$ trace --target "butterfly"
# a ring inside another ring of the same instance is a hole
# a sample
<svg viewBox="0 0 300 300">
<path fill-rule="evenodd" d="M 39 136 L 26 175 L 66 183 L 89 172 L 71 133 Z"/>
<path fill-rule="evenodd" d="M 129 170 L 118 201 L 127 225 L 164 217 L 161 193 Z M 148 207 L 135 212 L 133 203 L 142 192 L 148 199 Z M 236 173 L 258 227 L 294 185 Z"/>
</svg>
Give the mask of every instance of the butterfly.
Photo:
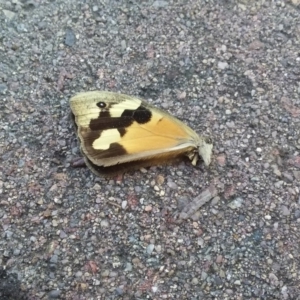
<svg viewBox="0 0 300 300">
<path fill-rule="evenodd" d="M 165 111 L 151 105 L 139 98 L 118 93 L 103 91 L 91 91 L 77 94 L 69 100 L 73 119 L 80 144 L 80 148 L 87 166 L 98 176 L 108 176 L 131 169 L 137 169 L 148 166 L 168 163 L 185 156 L 189 158 L 194 167 L 199 158 L 202 158 L 206 166 L 210 165 L 213 145 L 211 139 L 207 137 L 200 136 L 188 126 Z"/>
</svg>

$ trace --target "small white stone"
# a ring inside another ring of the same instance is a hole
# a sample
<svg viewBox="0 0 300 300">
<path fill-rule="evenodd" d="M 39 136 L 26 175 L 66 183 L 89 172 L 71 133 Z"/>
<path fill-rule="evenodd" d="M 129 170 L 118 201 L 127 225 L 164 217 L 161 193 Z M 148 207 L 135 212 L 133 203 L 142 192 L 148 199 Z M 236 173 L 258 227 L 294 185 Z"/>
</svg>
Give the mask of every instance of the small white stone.
<svg viewBox="0 0 300 300">
<path fill-rule="evenodd" d="M 243 199 L 239 197 L 237 198 L 228 204 L 228 206 L 232 209 L 236 209 L 241 207 L 243 203 Z"/>
<path fill-rule="evenodd" d="M 227 49 L 226 45 L 222 45 L 221 48 L 222 51 L 225 52 L 227 51 Z"/>
<path fill-rule="evenodd" d="M 228 63 L 226 62 L 218 62 L 218 68 L 222 70 L 228 68 Z"/>
<path fill-rule="evenodd" d="M 125 200 L 123 201 L 122 202 L 122 206 L 121 204 L 122 208 L 122 209 L 126 209 L 127 205 L 127 201 Z"/>
<path fill-rule="evenodd" d="M 146 250 L 148 254 L 151 254 L 153 251 L 155 247 L 155 245 L 154 244 L 150 244 L 147 246 L 147 250 Z"/>
</svg>

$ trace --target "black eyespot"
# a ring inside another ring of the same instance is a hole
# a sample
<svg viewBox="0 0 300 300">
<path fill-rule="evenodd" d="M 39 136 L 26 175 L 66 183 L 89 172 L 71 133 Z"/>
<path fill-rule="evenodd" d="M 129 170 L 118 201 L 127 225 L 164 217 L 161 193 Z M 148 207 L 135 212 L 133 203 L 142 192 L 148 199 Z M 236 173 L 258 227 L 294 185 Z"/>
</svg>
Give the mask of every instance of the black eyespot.
<svg viewBox="0 0 300 300">
<path fill-rule="evenodd" d="M 98 102 L 96 105 L 100 108 L 105 108 L 106 107 L 106 103 L 104 102 Z"/>
</svg>

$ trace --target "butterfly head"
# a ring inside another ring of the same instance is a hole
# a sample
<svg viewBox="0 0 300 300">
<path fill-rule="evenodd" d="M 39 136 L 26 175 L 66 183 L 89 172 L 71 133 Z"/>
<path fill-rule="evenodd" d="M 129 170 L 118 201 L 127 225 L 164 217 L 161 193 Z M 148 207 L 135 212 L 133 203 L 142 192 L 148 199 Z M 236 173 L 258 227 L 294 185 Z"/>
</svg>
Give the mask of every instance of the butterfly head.
<svg viewBox="0 0 300 300">
<path fill-rule="evenodd" d="M 198 145 L 198 155 L 202 158 L 206 166 L 210 165 L 211 161 L 211 157 L 212 153 L 213 144 L 211 139 L 207 137 L 200 137 Z M 194 160 L 196 165 L 197 160 L 197 158 L 195 162 L 195 157 L 192 161 L 193 166 L 194 165 Z"/>
</svg>

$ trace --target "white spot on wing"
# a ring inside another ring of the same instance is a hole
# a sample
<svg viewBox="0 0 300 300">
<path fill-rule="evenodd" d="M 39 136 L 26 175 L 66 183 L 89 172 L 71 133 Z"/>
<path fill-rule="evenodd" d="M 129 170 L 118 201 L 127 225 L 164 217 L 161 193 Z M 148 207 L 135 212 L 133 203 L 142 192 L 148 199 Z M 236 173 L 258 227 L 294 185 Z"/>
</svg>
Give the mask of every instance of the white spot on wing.
<svg viewBox="0 0 300 300">
<path fill-rule="evenodd" d="M 138 100 L 134 100 L 129 99 L 113 105 L 110 109 L 109 111 L 111 116 L 114 117 L 120 117 L 124 111 L 125 109 L 134 110 L 135 110 L 141 105 L 142 101 Z"/>
<path fill-rule="evenodd" d="M 104 130 L 101 134 L 100 138 L 96 139 L 93 143 L 93 148 L 97 150 L 105 150 L 109 149 L 111 143 L 119 142 L 120 140 L 120 134 L 118 130 L 116 129 L 107 129 L 109 130 Z"/>
</svg>

